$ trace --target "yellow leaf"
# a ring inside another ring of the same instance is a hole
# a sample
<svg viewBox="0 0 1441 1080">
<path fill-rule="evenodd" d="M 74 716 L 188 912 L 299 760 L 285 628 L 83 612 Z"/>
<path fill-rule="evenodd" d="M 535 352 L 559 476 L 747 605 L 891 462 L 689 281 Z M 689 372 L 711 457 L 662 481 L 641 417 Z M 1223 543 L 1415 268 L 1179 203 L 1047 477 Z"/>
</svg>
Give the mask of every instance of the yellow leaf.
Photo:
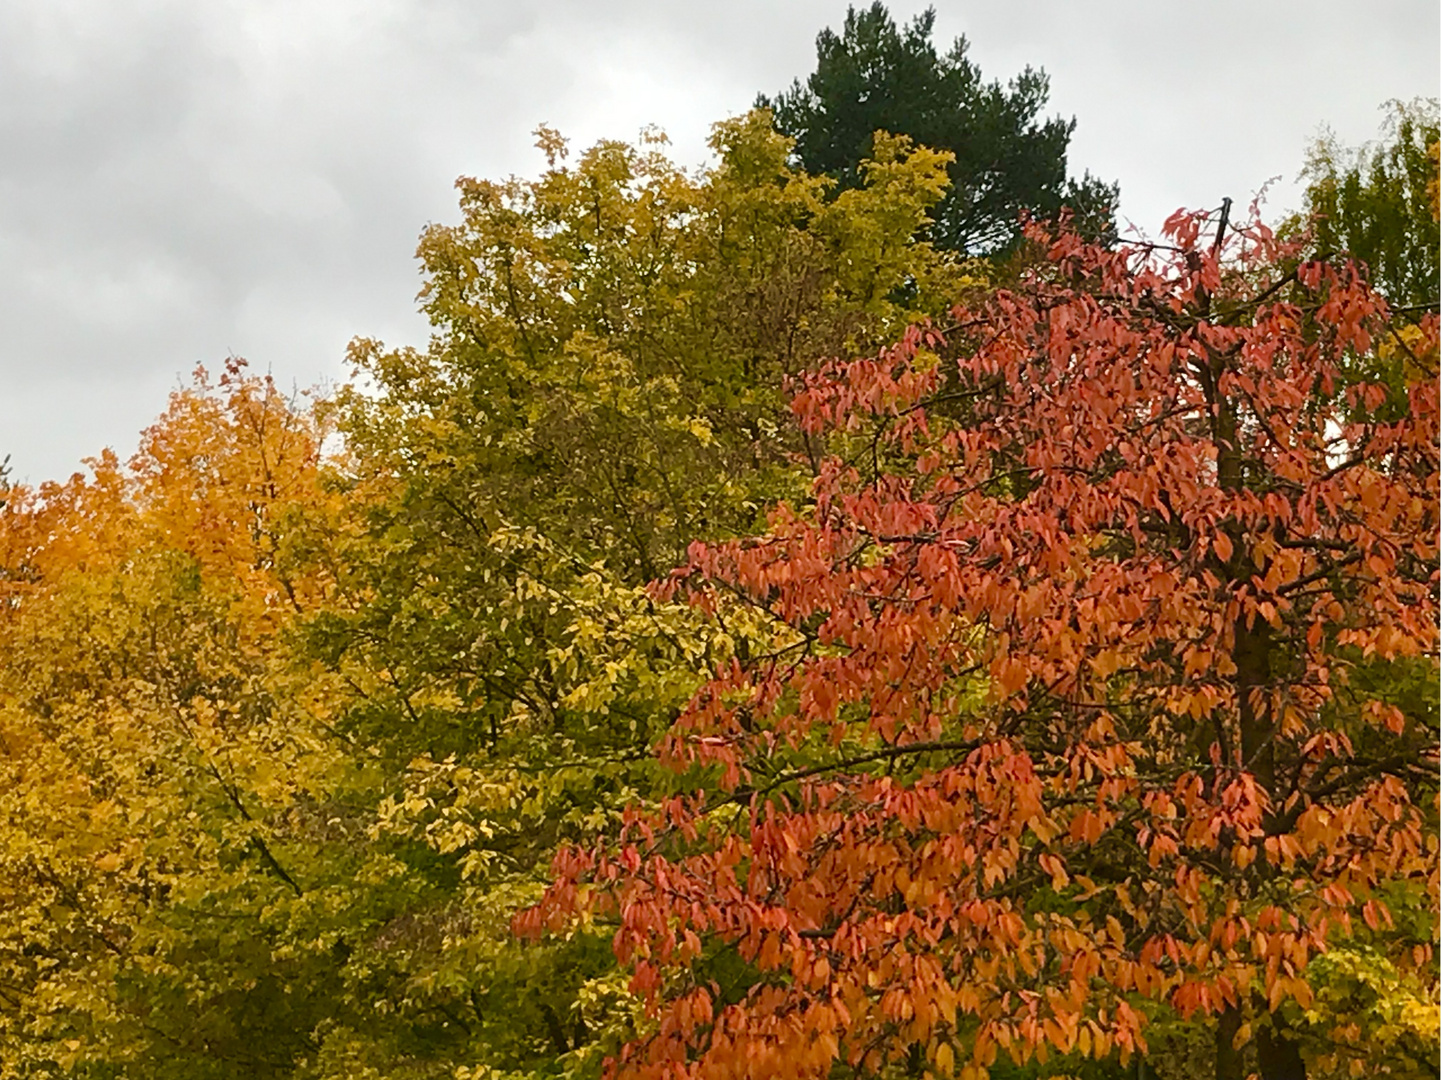
<svg viewBox="0 0 1441 1080">
<path fill-rule="evenodd" d="M 935 1051 L 934 1062 L 938 1073 L 942 1076 L 948 1077 L 952 1075 L 954 1070 L 954 1058 L 951 1046 L 946 1042 L 941 1042 Z"/>
</svg>

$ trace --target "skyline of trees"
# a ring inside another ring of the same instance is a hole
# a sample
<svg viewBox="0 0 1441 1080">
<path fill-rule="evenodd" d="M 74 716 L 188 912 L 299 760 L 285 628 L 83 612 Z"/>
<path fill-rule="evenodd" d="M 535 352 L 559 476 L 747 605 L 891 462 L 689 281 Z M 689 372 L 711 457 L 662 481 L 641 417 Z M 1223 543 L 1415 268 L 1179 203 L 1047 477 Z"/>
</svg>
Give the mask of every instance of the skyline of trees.
<svg viewBox="0 0 1441 1080">
<path fill-rule="evenodd" d="M 972 1077 L 1147 1076 L 1330 1080 L 1386 1065 L 1394 1077 L 1432 1075 L 1437 1065 L 1436 314 L 1408 260 L 1435 259 L 1434 111 L 1403 112 L 1393 137 L 1357 157 L 1318 147 L 1309 204 L 1333 215 L 1316 228 L 1177 212 L 1158 241 L 1123 245 L 1042 224 L 985 260 L 940 240 L 958 158 L 903 131 L 874 135 L 842 181 L 812 168 L 766 109 L 715 124 L 709 168 L 681 169 L 656 142 L 606 142 L 576 153 L 551 129 L 536 133 L 549 165 L 536 179 L 461 179 L 459 222 L 426 229 L 419 248 L 431 341 L 421 349 L 356 339 L 353 382 L 326 397 L 287 397 L 236 359 L 177 392 L 127 461 L 106 450 L 66 482 L 0 487 L 0 1077 L 512 1080 L 609 1075 Z M 927 16 L 899 31 L 877 4 L 824 42 L 897 46 L 1004 105 L 1005 92 L 930 49 Z M 1382 270 L 1376 288 L 1332 243 L 1340 235 Z M 1015 101 L 1024 130 L 1045 104 L 1035 81 Z"/>
</svg>

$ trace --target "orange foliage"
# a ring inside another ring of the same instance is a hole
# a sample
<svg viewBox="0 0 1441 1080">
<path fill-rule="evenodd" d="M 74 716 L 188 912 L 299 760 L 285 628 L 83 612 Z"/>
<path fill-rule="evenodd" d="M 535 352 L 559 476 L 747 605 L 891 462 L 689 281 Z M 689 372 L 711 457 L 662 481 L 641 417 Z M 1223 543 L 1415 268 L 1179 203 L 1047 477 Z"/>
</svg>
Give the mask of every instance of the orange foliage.
<svg viewBox="0 0 1441 1080">
<path fill-rule="evenodd" d="M 185 905 L 219 904 L 231 914 L 224 928 L 241 940 L 228 956 L 246 956 L 247 904 L 300 892 L 286 865 L 305 852 L 293 822 L 295 808 L 320 789 L 331 760 L 308 726 L 319 679 L 291 673 L 279 633 L 333 587 L 319 561 L 288 558 L 287 547 L 337 518 L 337 498 L 320 480 L 322 428 L 311 411 L 292 408 L 268 380 L 248 377 L 233 363 L 215 385 L 200 371 L 193 389 L 178 392 L 126 467 L 109 451 L 90 462 L 92 476 L 5 491 L 0 514 L 0 910 L 0 955 L 7 961 L 0 1003 L 0 1069 L 6 1076 L 71 1067 L 88 1056 L 140 1054 L 145 1040 L 125 1034 L 169 1026 L 165 989 L 146 998 L 147 982 L 172 963 L 189 964 L 187 1024 L 228 991 L 224 977 L 254 988 L 251 972 L 226 968 L 214 935 L 197 942 L 177 929 Z M 217 987 L 192 959 L 213 954 L 224 976 Z M 207 1035 L 207 1054 L 228 1055 L 234 1047 Z"/>
<path fill-rule="evenodd" d="M 1019 1062 L 1061 1053 L 1125 1057 L 1144 1045 L 1143 1002 L 1163 1002 L 1184 1016 L 1224 1013 L 1262 1020 L 1289 1001 L 1308 1005 L 1307 959 L 1364 925 L 1384 925 L 1383 885 L 1412 881 L 1436 902 L 1437 849 L 1421 799 L 1435 797 L 1435 738 L 1422 722 L 1348 677 L 1360 662 L 1436 655 L 1437 385 L 1428 379 L 1395 391 L 1346 378 L 1346 356 L 1369 351 L 1386 307 L 1348 265 L 1295 262 L 1262 225 L 1244 227 L 1220 251 L 1201 238 L 1202 217 L 1177 214 L 1166 227 L 1172 246 L 1109 251 L 1035 233 L 1048 257 L 1014 292 L 999 292 L 946 327 L 918 327 L 888 353 L 814 373 L 793 402 L 801 423 L 844 444 L 817 480 L 813 512 L 778 511 L 765 538 L 694 549 L 670 586 L 709 604 L 728 594 L 784 625 L 801 644 L 721 671 L 692 701 L 659 750 L 676 771 L 717 781 L 652 813 L 635 810 L 619 842 L 561 853 L 545 901 L 516 919 L 523 934 L 561 928 L 586 911 L 618 917 L 615 949 L 652 1005 L 656 1027 L 611 1065 L 623 1077 L 825 1077 L 839 1061 L 865 1073 L 919 1052 L 938 1074 L 980 1075 L 1002 1052 Z M 713 973 L 727 949 L 746 965 L 742 985 L 723 988 Z"/>
<path fill-rule="evenodd" d="M 278 521 L 302 507 L 314 515 L 328 502 L 320 482 L 320 453 L 327 432 L 312 411 L 294 409 L 269 379 L 244 375 L 244 361 L 232 360 L 215 384 L 203 367 L 197 369 L 193 388 L 172 394 L 168 411 L 142 435 L 141 447 L 125 467 L 111 449 L 88 461 L 92 477 L 77 472 L 65 483 L 46 482 L 37 488 L 16 487 L 7 493 L 0 525 L 0 589 L 16 599 L 68 571 L 102 572 L 116 569 L 142 545 L 159 545 L 191 557 L 207 579 L 226 582 L 239 604 L 268 623 L 265 612 L 280 603 L 293 608 L 317 597 L 318 580 L 294 581 L 277 572 L 276 558 L 282 541 Z"/>
</svg>

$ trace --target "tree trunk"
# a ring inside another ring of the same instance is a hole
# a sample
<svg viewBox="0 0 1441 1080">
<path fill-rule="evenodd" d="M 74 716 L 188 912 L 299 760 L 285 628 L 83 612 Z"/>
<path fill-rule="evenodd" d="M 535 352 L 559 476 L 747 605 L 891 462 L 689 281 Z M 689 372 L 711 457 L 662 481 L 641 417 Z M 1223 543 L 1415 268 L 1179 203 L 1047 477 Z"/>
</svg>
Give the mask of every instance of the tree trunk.
<svg viewBox="0 0 1441 1080">
<path fill-rule="evenodd" d="M 1288 1034 L 1286 1027 L 1277 1017 L 1273 1017 L 1274 1027 L 1262 1028 L 1258 1033 L 1257 1040 L 1258 1062 L 1262 1080 L 1306 1080 L 1307 1072 L 1297 1044 Z"/>
<path fill-rule="evenodd" d="M 1243 614 L 1233 627 L 1232 658 L 1236 668 L 1235 680 L 1240 741 L 1240 767 L 1251 774 L 1267 801 L 1267 832 L 1278 810 L 1276 786 L 1276 717 L 1270 715 L 1269 703 L 1261 699 L 1271 684 L 1274 644 L 1272 627 L 1257 613 L 1248 621 Z M 1261 1027 L 1255 1039 L 1261 1080 L 1306 1080 L 1306 1069 L 1296 1043 L 1286 1036 L 1284 1023 L 1273 1015 L 1271 1025 Z M 1231 491 L 1243 487 L 1241 460 L 1236 443 L 1239 427 L 1232 403 L 1225 403 L 1218 412 L 1218 443 L 1222 448 L 1218 461 L 1220 485 Z M 1219 1016 L 1216 1039 L 1216 1080 L 1245 1080 L 1244 1054 L 1232 1045 L 1242 1022 L 1238 1008 L 1231 1007 Z M 1244 582 L 1263 569 L 1254 565 L 1238 527 L 1231 536 L 1234 555 L 1226 569 L 1233 583 Z M 1253 874 L 1266 877 L 1270 872 L 1263 849 L 1252 869 Z"/>
<path fill-rule="evenodd" d="M 1241 1014 L 1237 1008 L 1231 1006 L 1221 1013 L 1218 1019 L 1215 1043 L 1215 1080 L 1246 1080 L 1242 1052 L 1234 1047 L 1234 1041 L 1241 1024 Z"/>
</svg>

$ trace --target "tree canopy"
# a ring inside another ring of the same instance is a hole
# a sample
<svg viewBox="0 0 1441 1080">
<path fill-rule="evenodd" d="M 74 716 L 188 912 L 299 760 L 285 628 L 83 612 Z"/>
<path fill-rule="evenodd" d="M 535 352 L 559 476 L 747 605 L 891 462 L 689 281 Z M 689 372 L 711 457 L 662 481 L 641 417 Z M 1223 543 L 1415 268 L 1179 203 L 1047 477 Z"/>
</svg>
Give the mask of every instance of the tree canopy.
<svg viewBox="0 0 1441 1080">
<path fill-rule="evenodd" d="M 832 1077 L 1181 1078 L 1434 1076 L 1437 1066 L 1437 317 L 1307 231 L 1177 213 L 1158 244 L 1093 243 L 1063 220 L 1029 225 L 1027 257 L 996 268 L 934 242 L 956 156 L 900 133 L 866 133 L 866 158 L 843 178 L 808 170 L 764 108 L 715 125 L 709 168 L 678 168 L 657 132 L 577 152 L 543 128 L 539 177 L 459 181 L 460 214 L 422 234 L 426 348 L 354 341 L 355 380 L 327 398 L 287 397 L 236 359 L 178 391 L 127 462 L 107 450 L 67 481 L 0 491 L 0 1080 L 354 1080 Z"/>
<path fill-rule="evenodd" d="M 657 781 L 648 749 L 710 664 L 733 649 L 726 633 L 704 625 L 682 605 L 655 603 L 644 584 L 678 563 L 691 539 L 745 534 L 775 499 L 803 496 L 815 448 L 789 419 L 783 383 L 830 354 L 875 348 L 915 318 L 945 310 L 945 297 L 970 281 L 955 261 L 914 238 L 945 186 L 944 156 L 896 138 L 878 144 L 863 185 L 829 200 L 829 183 L 789 164 L 789 146 L 760 111 L 715 127 L 716 167 L 692 176 L 666 159 L 659 144 L 600 143 L 571 164 L 556 134 L 540 132 L 550 166 L 538 181 L 460 181 L 462 222 L 429 230 L 420 245 L 428 282 L 423 299 L 436 331 L 427 352 L 358 343 L 352 355 L 375 389 L 343 396 L 338 419 L 353 457 L 353 485 L 388 493 L 365 509 L 343 583 L 351 602 L 309 624 L 310 647 L 360 688 L 340 724 L 396 769 L 389 828 L 429 846 L 463 877 L 459 890 L 436 904 L 492 913 L 434 953 L 452 974 L 445 1007 L 481 1014 L 504 1035 L 495 1064 L 595 1059 L 607 1027 L 630 1021 L 604 934 L 521 958 L 501 916 L 534 891 L 554 846 L 619 821 L 630 799 L 649 796 Z M 503 983 L 527 971 L 524 994 Z M 456 968 L 479 953 L 498 961 Z"/>
<path fill-rule="evenodd" d="M 656 790 L 649 745 L 734 640 L 680 605 L 651 599 L 644 584 L 682 559 L 690 539 L 752 532 L 773 500 L 802 497 L 818 446 L 790 420 L 784 383 L 829 355 L 874 349 L 979 281 L 915 236 L 946 184 L 944 156 L 897 137 L 878 144 L 864 184 L 839 195 L 789 162 L 790 145 L 760 112 L 716 127 L 717 166 L 697 175 L 668 162 L 659 141 L 599 144 L 571 163 L 557 134 L 540 132 L 551 166 L 538 181 L 461 181 L 462 221 L 425 234 L 426 306 L 437 332 L 427 352 L 357 341 L 351 356 L 370 381 L 318 406 L 289 402 L 238 364 L 178 395 L 129 464 L 107 455 L 64 485 L 6 489 L 0 521 L 0 735 L 5 776 L 0 885 L 11 918 L 0 934 L 0 1076 L 453 1076 L 465 1069 L 593 1074 L 635 1017 L 604 932 L 537 949 L 511 937 L 509 913 L 536 899 L 553 849 L 619 823 L 627 804 Z"/>
<path fill-rule="evenodd" d="M 859 183 L 876 131 L 907 135 L 921 145 L 951 153 L 950 189 L 935 211 L 930 234 L 937 245 L 968 254 L 985 254 L 1006 248 L 1019 239 L 1021 213 L 1053 214 L 1064 205 L 1072 209 L 1082 230 L 1100 236 L 1110 231 L 1119 188 L 1086 174 L 1079 180 L 1068 178 L 1066 155 L 1075 120 L 1042 117 L 1050 89 L 1045 73 L 1028 67 L 1006 85 L 986 79 L 968 56 L 968 41 L 960 36 L 944 54 L 932 42 L 935 9 L 928 9 L 900 28 L 880 1 L 866 8 L 849 8 L 840 34 L 826 28 L 817 36 L 817 70 L 773 98 L 760 95 L 757 104 L 773 110 L 777 129 L 796 140 L 795 157 L 809 172 L 836 177 L 844 187 Z"/>
<path fill-rule="evenodd" d="M 1216 1080 L 1304 1076 L 1304 1054 L 1368 1053 L 1311 1026 L 1316 1000 L 1307 965 L 1320 954 L 1381 957 L 1401 977 L 1434 986 L 1436 689 L 1407 693 L 1405 671 L 1436 656 L 1437 385 L 1413 379 L 1403 417 L 1390 414 L 1386 385 L 1343 380 L 1344 355 L 1371 350 L 1386 304 L 1346 262 L 1295 265 L 1263 225 L 1232 231 L 1229 247 L 1202 236 L 1203 218 L 1178 214 L 1166 228 L 1173 251 L 1103 250 L 1065 234 L 1049 239 L 1049 261 L 1019 287 L 953 313 L 949 329 L 917 327 L 888 352 L 813 372 L 792 405 L 807 430 L 847 432 L 846 448 L 822 466 L 809 510 L 781 508 L 757 538 L 697 547 L 668 586 L 710 611 L 741 605 L 771 621 L 770 649 L 721 668 L 672 725 L 659 753 L 685 781 L 679 795 L 632 819 L 613 842 L 565 854 L 546 900 L 517 922 L 526 933 L 604 915 L 618 921 L 615 943 L 656 1020 L 619 1058 L 620 1078 L 882 1075 L 894 1067 L 981 1078 L 995 1063 L 1130 1057 L 1147 1049 L 1147 1019 L 1213 1017 Z M 1435 1050 L 1417 1030 L 1391 1033 L 1375 1070 L 1408 1076 L 1435 1067 Z"/>
<path fill-rule="evenodd" d="M 1329 132 L 1313 143 L 1302 175 L 1307 181 L 1304 211 L 1293 224 L 1312 227 L 1316 250 L 1348 252 L 1367 266 L 1372 282 L 1397 308 L 1438 309 L 1438 212 L 1437 157 L 1441 144 L 1441 123 L 1435 99 L 1419 99 L 1411 103 L 1389 102 L 1381 140 L 1360 148 L 1346 148 Z"/>
</svg>

